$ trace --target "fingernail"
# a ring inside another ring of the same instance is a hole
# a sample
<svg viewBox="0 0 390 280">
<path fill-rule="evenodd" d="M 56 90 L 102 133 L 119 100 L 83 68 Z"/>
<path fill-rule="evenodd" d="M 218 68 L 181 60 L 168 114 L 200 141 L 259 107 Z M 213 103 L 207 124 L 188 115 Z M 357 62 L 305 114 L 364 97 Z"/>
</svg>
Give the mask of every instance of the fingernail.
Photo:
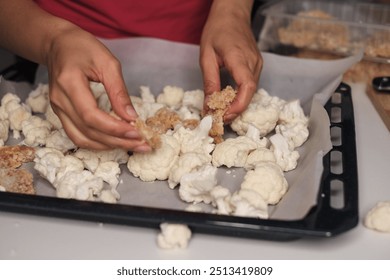
<svg viewBox="0 0 390 280">
<path fill-rule="evenodd" d="M 130 131 L 126 132 L 124 136 L 127 138 L 133 139 L 134 138 L 140 138 L 141 136 L 139 132 L 137 131 Z"/>
<path fill-rule="evenodd" d="M 135 111 L 132 106 L 128 106 L 127 105 L 126 110 L 127 113 L 130 117 L 135 118 L 137 117 L 137 113 Z"/>
<path fill-rule="evenodd" d="M 142 146 L 138 146 L 133 149 L 134 152 L 143 153 L 147 152 L 151 152 L 152 150 L 152 148 L 150 146 L 146 145 L 140 145 Z"/>
<path fill-rule="evenodd" d="M 225 115 L 225 120 L 227 121 L 231 121 L 235 119 L 235 117 L 236 119 L 238 115 L 236 114 L 227 114 L 229 115 Z"/>
</svg>

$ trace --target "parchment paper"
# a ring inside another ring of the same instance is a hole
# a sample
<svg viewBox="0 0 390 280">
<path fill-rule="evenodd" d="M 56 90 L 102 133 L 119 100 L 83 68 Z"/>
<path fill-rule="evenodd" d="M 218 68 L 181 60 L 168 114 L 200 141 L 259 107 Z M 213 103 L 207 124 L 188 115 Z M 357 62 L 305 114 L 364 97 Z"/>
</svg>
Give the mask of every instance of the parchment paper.
<svg viewBox="0 0 390 280">
<path fill-rule="evenodd" d="M 266 89 L 271 95 L 275 95 L 287 100 L 299 98 L 307 114 L 310 114 L 310 135 L 308 141 L 299 149 L 300 157 L 297 168 L 285 174 L 289 184 L 289 189 L 287 193 L 279 204 L 269 209 L 271 219 L 290 220 L 303 218 L 316 202 L 322 171 L 322 157 L 331 147 L 328 115 L 323 107 L 340 82 L 342 74 L 355 63 L 361 59 L 361 54 L 343 59 L 328 61 L 323 61 L 285 57 L 269 53 L 262 53 L 264 65 L 258 87 Z M 202 77 L 198 62 L 199 58 L 199 47 L 192 45 L 175 43 L 157 39 L 140 38 L 113 40 L 102 40 L 117 58 L 121 61 L 124 78 L 130 94 L 137 95 L 141 85 L 149 86 L 154 94 L 159 94 L 165 85 L 182 86 L 185 90 L 202 89 Z M 125 166 L 122 166 L 121 183 L 118 188 L 121 195 L 119 203 L 151 207 L 174 209 L 183 209 L 188 205 L 179 199 L 177 189 L 171 191 L 165 181 L 146 183 L 132 176 Z M 233 191 L 238 189 L 245 173 L 241 168 L 234 169 L 220 168 L 218 175 L 218 184 L 227 187 Z M 38 193 L 44 195 L 55 195 L 54 191 L 47 182 L 40 178 L 36 178 Z M 47 83 L 47 73 L 45 67 L 39 67 L 36 77 L 36 83 Z M 0 85 L 0 97 L 6 89 L 10 92 L 10 87 L 7 81 L 1 80 Z M 223 84 L 233 83 L 229 76 L 223 75 Z M 18 85 L 13 84 L 14 90 L 18 93 Z"/>
</svg>

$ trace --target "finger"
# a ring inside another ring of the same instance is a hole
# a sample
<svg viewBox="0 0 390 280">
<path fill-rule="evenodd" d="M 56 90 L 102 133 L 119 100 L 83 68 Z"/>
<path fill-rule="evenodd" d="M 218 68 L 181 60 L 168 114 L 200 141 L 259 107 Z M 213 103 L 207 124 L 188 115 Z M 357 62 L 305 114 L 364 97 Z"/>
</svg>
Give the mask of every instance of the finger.
<svg viewBox="0 0 390 280">
<path fill-rule="evenodd" d="M 57 115 L 61 118 L 63 125 L 65 131 L 69 137 L 75 144 L 77 147 L 89 149 L 100 150 L 105 150 L 115 148 L 120 148 L 122 149 L 140 152 L 146 152 L 151 151 L 150 145 L 146 144 L 144 140 L 132 140 L 109 136 L 96 132 L 95 137 L 100 140 L 100 142 L 86 136 L 72 121 L 62 110 L 55 106 L 53 106 L 53 111 L 54 109 Z"/>
<path fill-rule="evenodd" d="M 62 87 L 59 93 L 56 94 L 56 98 L 53 98 L 53 103 L 64 112 L 81 131 L 90 138 L 98 141 L 102 141 L 91 132 L 98 131 L 104 134 L 122 138 L 122 137 L 135 138 L 141 139 L 141 135 L 136 130 L 134 126 L 122 120 L 117 119 L 109 115 L 105 112 L 99 109 L 95 100 L 89 87 L 89 82 L 85 79 L 82 78 L 77 80 L 76 77 L 73 82 L 66 84 L 66 88 Z M 69 98 L 65 93 L 66 91 L 69 95 Z"/>
<path fill-rule="evenodd" d="M 207 96 L 211 94 L 216 91 L 220 91 L 221 87 L 220 80 L 220 64 L 216 55 L 214 51 L 210 48 L 206 48 L 201 50 L 200 60 L 200 64 L 202 72 L 204 92 L 205 94 L 205 105 L 207 102 Z"/>
<path fill-rule="evenodd" d="M 101 81 L 104 85 L 111 103 L 114 112 L 121 118 L 129 122 L 135 120 L 138 116 L 132 105 L 126 86 L 123 79 L 121 65 L 116 59 L 115 61 L 109 63 L 105 68 L 103 72 Z"/>
<path fill-rule="evenodd" d="M 260 72 L 255 68 L 259 68 L 256 66 L 252 67 L 241 61 L 238 60 L 231 62 L 227 68 L 230 73 L 235 81 L 238 88 L 237 96 L 229 108 L 224 117 L 225 122 L 230 122 L 246 109 L 250 102 L 257 87 L 257 83 Z"/>
</svg>

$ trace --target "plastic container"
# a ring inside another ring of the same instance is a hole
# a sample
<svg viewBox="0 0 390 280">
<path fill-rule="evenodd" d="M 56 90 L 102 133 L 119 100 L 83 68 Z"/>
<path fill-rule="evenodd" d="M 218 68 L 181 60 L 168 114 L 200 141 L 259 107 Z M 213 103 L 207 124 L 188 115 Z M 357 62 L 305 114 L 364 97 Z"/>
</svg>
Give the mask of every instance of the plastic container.
<svg viewBox="0 0 390 280">
<path fill-rule="evenodd" d="M 365 59 L 386 63 L 390 63 L 390 5 L 353 1 L 324 1 L 318 0 L 314 1 L 306 0 L 301 1 L 293 0 L 273 1 L 259 9 L 257 17 L 262 18 L 263 26 L 259 36 L 259 46 L 262 51 L 271 51 L 283 47 L 288 47 L 296 49 L 306 49 L 348 56 L 364 49 Z"/>
</svg>

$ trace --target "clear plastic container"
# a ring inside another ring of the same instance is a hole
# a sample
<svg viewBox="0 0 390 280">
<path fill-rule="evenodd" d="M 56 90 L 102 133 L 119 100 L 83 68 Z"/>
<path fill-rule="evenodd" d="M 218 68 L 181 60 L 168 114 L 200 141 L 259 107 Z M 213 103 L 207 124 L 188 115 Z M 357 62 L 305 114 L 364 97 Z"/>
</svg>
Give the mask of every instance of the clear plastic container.
<svg viewBox="0 0 390 280">
<path fill-rule="evenodd" d="M 301 1 L 295 0 L 280 0 L 271 2 L 258 11 L 258 17 L 262 17 L 263 26 L 259 36 L 259 46 L 262 51 L 271 51 L 283 47 L 289 47 L 297 49 L 307 49 L 347 56 L 355 53 L 360 50 L 364 50 L 366 59 L 378 62 L 390 63 L 390 5 L 355 1 L 337 1 L 305 0 Z"/>
</svg>

